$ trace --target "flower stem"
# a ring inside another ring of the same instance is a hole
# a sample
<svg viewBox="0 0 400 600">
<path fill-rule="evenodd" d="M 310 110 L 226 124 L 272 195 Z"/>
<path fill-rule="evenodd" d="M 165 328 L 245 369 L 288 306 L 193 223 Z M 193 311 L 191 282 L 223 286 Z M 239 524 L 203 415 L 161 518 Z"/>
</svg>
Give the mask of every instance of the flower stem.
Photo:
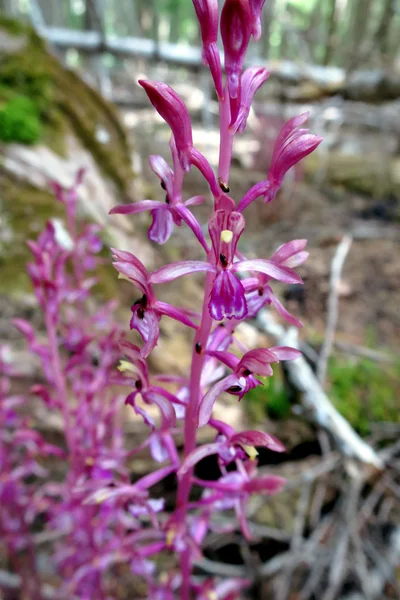
<svg viewBox="0 0 400 600">
<path fill-rule="evenodd" d="M 230 111 L 229 98 L 228 94 L 225 94 L 224 99 L 220 100 L 219 109 L 220 107 L 220 143 L 219 162 L 218 175 L 228 186 L 232 156 L 234 133 L 229 129 L 230 119 L 231 118 Z"/>
<path fill-rule="evenodd" d="M 212 324 L 212 319 L 209 313 L 208 303 L 214 275 L 213 273 L 208 273 L 206 279 L 205 291 L 203 305 L 201 323 L 194 340 L 190 379 L 190 393 L 189 402 L 186 411 L 184 433 L 184 454 L 185 458 L 196 446 L 197 415 L 197 411 L 200 399 L 201 387 L 201 379 L 202 371 L 205 359 L 205 351 Z M 189 470 L 182 478 L 179 482 L 177 500 L 177 507 L 181 514 L 182 522 L 186 517 L 187 507 L 191 486 L 192 470 Z M 191 567 L 190 548 L 187 546 L 181 555 L 181 571 L 182 577 L 181 600 L 189 600 L 190 596 L 190 575 Z M 199 354 L 197 348 L 202 348 Z"/>
<path fill-rule="evenodd" d="M 68 398 L 65 379 L 62 370 L 57 337 L 56 326 L 51 314 L 47 310 L 45 321 L 49 344 L 53 377 L 53 383 L 58 395 L 58 400 L 60 404 L 62 414 L 64 421 L 65 436 L 69 455 L 72 465 L 74 461 L 73 457 L 75 449 L 74 438 L 72 426 L 71 415 L 68 403 Z"/>
</svg>

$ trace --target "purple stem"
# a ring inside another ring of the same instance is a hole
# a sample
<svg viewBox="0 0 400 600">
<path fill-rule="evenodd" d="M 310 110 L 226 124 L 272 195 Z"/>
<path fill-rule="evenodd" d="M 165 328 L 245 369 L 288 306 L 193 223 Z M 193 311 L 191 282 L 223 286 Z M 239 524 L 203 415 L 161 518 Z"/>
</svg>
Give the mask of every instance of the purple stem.
<svg viewBox="0 0 400 600">
<path fill-rule="evenodd" d="M 232 155 L 234 132 L 229 128 L 230 122 L 230 112 L 229 95 L 225 92 L 224 98 L 219 101 L 220 112 L 220 143 L 219 164 L 218 175 L 228 186 Z"/>
<path fill-rule="evenodd" d="M 208 305 L 214 274 L 212 273 L 207 273 L 202 313 L 201 323 L 194 341 L 192 357 L 190 380 L 190 399 L 186 411 L 184 434 L 184 458 L 196 447 L 197 413 L 200 398 L 201 388 L 200 384 L 202 371 L 204 363 L 206 357 L 205 350 L 212 325 L 212 319 L 209 312 Z M 177 500 L 177 509 L 180 513 L 182 521 L 185 521 L 188 508 L 188 501 L 192 483 L 191 479 L 193 470 L 189 470 L 182 478 L 179 482 Z M 181 555 L 181 571 L 182 577 L 181 600 L 190 600 L 191 551 L 187 546 Z M 200 354 L 195 350 L 199 343 L 202 350 Z"/>
<path fill-rule="evenodd" d="M 46 314 L 45 321 L 49 344 L 50 353 L 52 365 L 53 378 L 53 382 L 58 394 L 58 399 L 61 409 L 64 421 L 65 432 L 65 436 L 72 466 L 74 463 L 74 458 L 75 448 L 73 431 L 72 426 L 71 416 L 68 404 L 68 398 L 65 379 L 62 370 L 57 337 L 56 326 L 51 315 L 47 309 Z M 71 475 L 71 470 L 69 472 Z"/>
</svg>

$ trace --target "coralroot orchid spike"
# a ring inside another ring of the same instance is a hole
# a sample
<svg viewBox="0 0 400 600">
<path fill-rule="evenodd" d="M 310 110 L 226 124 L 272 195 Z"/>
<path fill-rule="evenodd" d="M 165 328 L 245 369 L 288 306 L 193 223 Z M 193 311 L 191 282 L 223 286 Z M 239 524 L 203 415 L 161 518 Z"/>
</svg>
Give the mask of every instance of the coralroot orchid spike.
<svg viewBox="0 0 400 600">
<path fill-rule="evenodd" d="M 53 447 L 32 429 L 21 408 L 28 399 L 11 392 L 14 371 L 7 362 L 7 351 L 0 346 L 0 447 L 2 474 L 0 478 L 0 532 L 12 564 L 18 569 L 19 554 L 25 555 L 21 579 L 23 597 L 41 599 L 42 586 L 37 570 L 33 532 L 42 522 L 55 541 L 53 570 L 59 577 L 60 598 L 112 598 L 115 594 L 112 575 L 119 566 L 136 580 L 139 576 L 149 598 L 156 600 L 239 600 L 250 581 L 244 578 L 211 578 L 192 572 L 218 516 L 231 509 L 244 536 L 252 536 L 245 512 L 252 496 L 278 494 L 285 483 L 281 477 L 257 471 L 258 447 L 284 453 L 283 444 L 261 428 L 234 427 L 216 416 L 221 393 L 246 402 L 246 393 L 274 375 L 272 364 L 298 358 L 299 350 L 281 346 L 249 348 L 235 335 L 235 328 L 246 318 L 253 318 L 267 305 L 292 324 L 302 324 L 280 304 L 273 281 L 297 285 L 303 282 L 295 270 L 307 260 L 306 240 L 284 241 L 269 259 L 251 256 L 251 244 L 247 242 L 249 259 L 241 253 L 248 226 L 242 211 L 260 195 L 269 203 L 275 197 L 288 170 L 317 147 L 322 139 L 303 128 L 307 113 L 290 119 L 277 138 L 268 175 L 239 199 L 234 185 L 229 179 L 235 136 L 244 130 L 255 93 L 268 78 L 268 70 L 252 66 L 243 71 L 249 39 L 260 37 L 261 13 L 265 0 L 225 0 L 220 19 L 217 0 L 192 0 L 201 28 L 203 60 L 211 70 L 220 109 L 220 152 L 216 175 L 206 157 L 194 146 L 190 114 L 182 98 L 166 83 L 140 80 L 149 99 L 171 130 L 169 158 L 154 154 L 149 158 L 152 171 L 161 184 L 160 196 L 114 207 L 111 213 L 133 216 L 150 210 L 152 221 L 147 234 L 152 243 L 167 244 L 175 227 L 188 228 L 186 259 L 162 265 L 165 254 L 159 252 L 157 268 L 151 271 L 128 250 L 111 249 L 118 277 L 127 280 L 131 314 L 124 334 L 113 319 L 114 301 L 93 311 L 90 295 L 101 244 L 96 225 L 81 226 L 77 219 L 78 194 L 83 174 L 80 169 L 70 189 L 51 183 L 57 197 L 65 206 L 67 224 L 53 218 L 35 242 L 28 242 L 33 258 L 28 268 L 46 332 L 39 336 L 31 324 L 20 318 L 14 324 L 41 365 L 41 380 L 30 390 L 47 410 L 57 411 L 66 438 L 62 448 Z M 176 370 L 168 341 L 162 335 L 165 316 L 180 328 L 185 327 L 192 342 L 191 368 L 186 374 Z M 172 296 L 182 298 L 183 308 L 164 302 L 160 285 L 179 286 L 180 277 L 190 274 L 204 282 L 198 307 L 185 307 L 186 291 L 182 287 Z M 121 419 L 123 402 L 143 421 L 145 434 L 136 447 L 125 445 Z M 201 193 L 185 199 L 186 174 L 195 165 L 211 190 L 212 203 Z M 48 476 L 41 459 L 52 456 L 65 457 L 66 479 L 37 483 Z M 200 479 L 197 465 L 205 458 L 215 461 L 216 479 Z M 166 503 L 161 493 L 167 477 L 177 483 L 176 504 Z M 154 461 L 151 470 L 140 474 L 135 456 L 147 452 Z M 197 445 L 197 428 L 206 426 L 213 436 L 204 444 Z M 225 70 L 223 74 L 217 44 L 219 23 L 225 55 Z M 167 552 L 169 573 L 160 570 Z M 206 224 L 198 219 L 209 208 Z"/>
<path fill-rule="evenodd" d="M 190 115 L 182 99 L 166 84 L 140 80 L 152 104 L 170 127 L 172 167 L 160 156 L 150 156 L 151 168 L 160 180 L 166 200 L 146 200 L 116 207 L 110 212 L 130 215 L 150 210 L 153 218 L 149 231 L 149 239 L 162 245 L 169 240 L 174 225 L 187 226 L 198 242 L 202 256 L 195 260 L 176 261 L 148 272 L 139 260 L 126 252 L 115 251 L 115 268 L 143 294 L 132 306 L 131 328 L 138 330 L 144 341 L 142 348 L 124 347 L 125 360 L 121 361 L 119 382 L 132 388 L 126 400 L 151 430 L 147 444 L 155 461 L 166 461 L 170 465 L 157 470 L 157 478 L 172 471 L 178 474 L 177 506 L 160 527 L 160 536 L 149 546 L 155 553 L 167 549 L 179 554 L 180 569 L 165 579 L 169 594 L 163 584 L 155 584 L 149 569 L 144 576 L 152 593 L 172 600 L 176 590 L 181 600 L 211 597 L 237 599 L 244 582 L 206 580 L 200 583 L 192 577 L 192 566 L 201 556 L 201 546 L 207 534 L 212 512 L 234 509 L 243 534 L 250 537 L 246 516 L 247 501 L 254 494 L 277 494 L 284 484 L 284 479 L 269 475 L 257 476 L 257 447 L 261 446 L 277 452 L 285 451 L 282 445 L 275 437 L 258 430 L 234 431 L 230 425 L 212 417 L 212 412 L 220 394 L 226 393 L 242 399 L 250 389 L 263 384 L 259 378 L 272 377 L 273 371 L 271 365 L 283 360 L 296 360 L 299 350 L 283 347 L 247 349 L 234 336 L 234 327 L 247 317 L 252 319 L 263 306 L 273 306 L 281 317 L 298 326 L 301 322 L 283 307 L 273 290 L 272 280 L 298 285 L 303 281 L 293 269 L 303 264 L 307 257 L 305 239 L 283 243 L 269 259 L 244 257 L 238 248 L 247 226 L 242 211 L 260 195 L 268 202 L 275 197 L 287 171 L 319 145 L 322 139 L 301 128 L 308 115 L 295 116 L 283 128 L 276 141 L 267 178 L 251 188 L 237 204 L 230 194 L 229 176 L 235 135 L 244 131 L 254 96 L 269 75 L 266 69 L 253 66 L 242 72 L 250 38 L 259 39 L 261 32 L 261 12 L 266 0 L 225 0 L 220 19 L 220 27 L 225 56 L 225 82 L 223 77 L 217 44 L 219 15 L 217 0 L 193 0 L 201 31 L 203 61 L 210 69 L 218 98 L 220 113 L 220 155 L 218 167 L 218 183 L 208 160 L 194 147 Z M 159 320 L 165 314 L 194 329 L 192 363 L 188 378 L 173 374 L 157 376 L 158 382 L 176 386 L 173 392 L 151 382 L 146 361 L 160 336 Z M 155 286 L 169 284 L 188 274 L 206 276 L 201 314 L 175 308 L 156 299 Z M 214 197 L 207 224 L 210 242 L 206 238 L 205 230 L 189 208 L 206 200 L 198 195 L 183 202 L 184 176 L 193 164 L 200 170 Z M 194 468 L 204 457 L 215 457 L 221 472 L 217 481 L 200 480 L 194 474 Z M 206 425 L 216 430 L 216 441 L 196 447 L 196 429 Z M 183 458 L 179 458 L 172 432 L 182 428 L 184 436 Z M 159 427 L 140 401 L 146 406 L 157 405 L 161 420 Z M 203 488 L 202 496 L 195 502 L 190 499 L 193 483 Z"/>
</svg>

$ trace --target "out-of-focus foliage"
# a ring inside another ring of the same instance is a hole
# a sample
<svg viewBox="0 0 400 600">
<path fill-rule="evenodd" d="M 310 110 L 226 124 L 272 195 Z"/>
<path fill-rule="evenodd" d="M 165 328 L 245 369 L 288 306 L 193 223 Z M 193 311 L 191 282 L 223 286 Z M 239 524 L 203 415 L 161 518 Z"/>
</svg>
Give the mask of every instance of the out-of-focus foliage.
<svg viewBox="0 0 400 600">
<path fill-rule="evenodd" d="M 365 359 L 354 359 L 334 357 L 330 362 L 329 375 L 331 385 L 330 396 L 337 408 L 356 430 L 363 435 L 370 433 L 370 424 L 380 422 L 400 422 L 400 417 L 398 407 L 398 400 L 400 392 L 400 365 L 390 366 Z"/>
<path fill-rule="evenodd" d="M 367 359 L 351 358 L 340 356 L 335 356 L 330 360 L 328 373 L 329 387 L 329 397 L 341 413 L 358 432 L 364 436 L 371 432 L 371 424 L 386 422 L 400 422 L 400 417 L 398 409 L 398 400 L 400 392 L 400 364 L 390 365 L 374 362 Z M 285 419 L 291 414 L 291 404 L 285 382 L 280 371 L 275 367 L 275 376 L 269 380 L 265 386 L 260 386 L 249 391 L 246 397 L 246 408 L 252 420 L 260 420 L 266 415 L 274 419 Z"/>
</svg>

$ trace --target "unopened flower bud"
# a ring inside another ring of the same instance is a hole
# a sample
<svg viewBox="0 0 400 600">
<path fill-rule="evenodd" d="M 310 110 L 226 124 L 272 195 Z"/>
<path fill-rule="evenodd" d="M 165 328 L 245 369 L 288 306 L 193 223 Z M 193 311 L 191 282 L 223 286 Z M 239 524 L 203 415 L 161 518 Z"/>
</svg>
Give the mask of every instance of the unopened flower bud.
<svg viewBox="0 0 400 600">
<path fill-rule="evenodd" d="M 248 0 L 226 0 L 221 15 L 221 32 L 225 55 L 225 69 L 227 74 L 229 94 L 231 98 L 235 98 L 239 95 L 240 78 L 245 56 L 252 32 L 252 19 Z"/>
<path fill-rule="evenodd" d="M 139 80 L 139 84 L 144 88 L 151 102 L 157 111 L 170 127 L 173 133 L 181 165 L 184 170 L 188 171 L 190 167 L 190 153 L 193 147 L 192 130 L 190 117 L 187 108 L 182 100 L 174 90 L 169 86 L 161 82 L 154 82 L 146 80 Z"/>
</svg>

